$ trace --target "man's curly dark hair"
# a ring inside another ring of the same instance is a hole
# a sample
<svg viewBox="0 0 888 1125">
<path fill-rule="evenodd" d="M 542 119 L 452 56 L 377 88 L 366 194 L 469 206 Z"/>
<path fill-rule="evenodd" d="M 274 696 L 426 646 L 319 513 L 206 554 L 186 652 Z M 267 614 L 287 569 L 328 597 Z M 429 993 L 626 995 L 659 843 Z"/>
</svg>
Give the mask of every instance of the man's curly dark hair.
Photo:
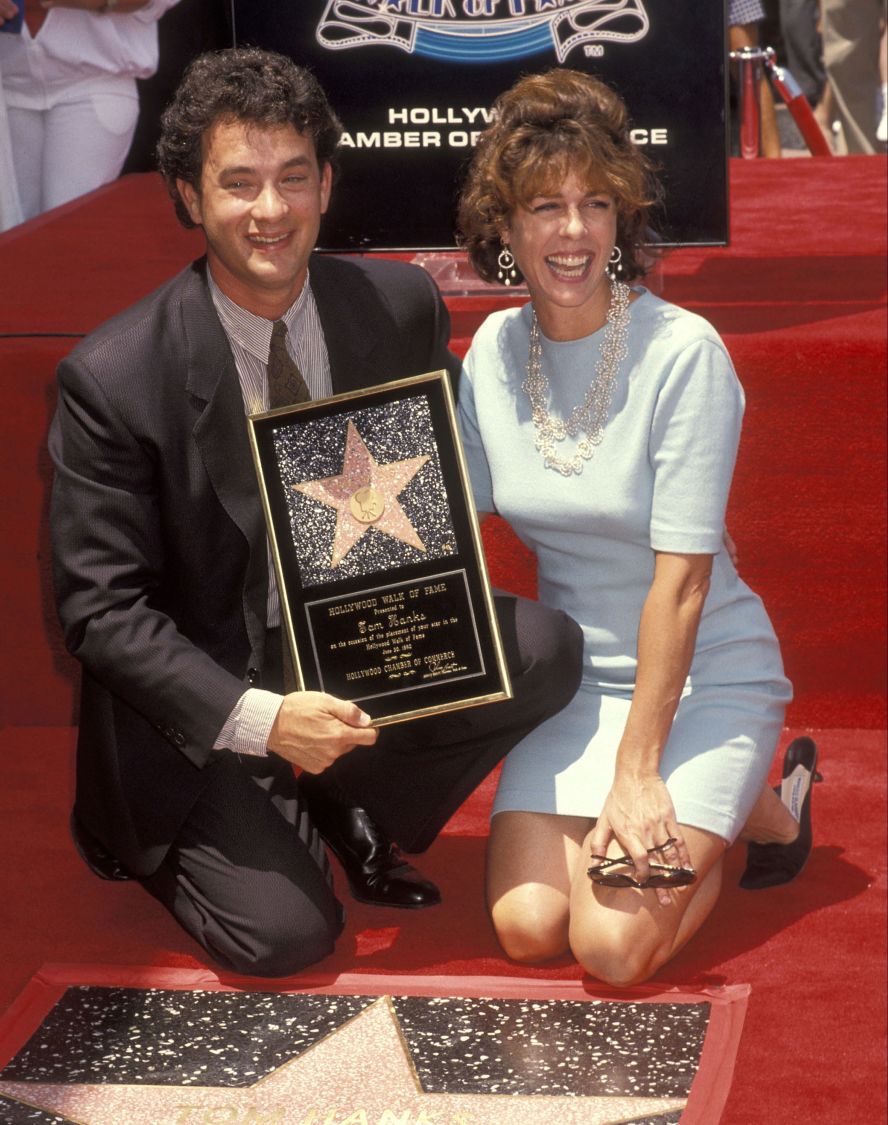
<svg viewBox="0 0 888 1125">
<path fill-rule="evenodd" d="M 221 120 L 239 121 L 264 127 L 292 124 L 302 134 L 312 138 L 319 166 L 333 162 L 343 127 L 313 74 L 282 54 L 253 48 L 236 48 L 204 53 L 189 65 L 173 98 L 161 117 L 161 135 L 157 147 L 158 168 L 165 181 L 180 221 L 187 229 L 195 226 L 179 194 L 175 181 L 180 178 L 200 191 L 203 137 L 213 124 Z"/>
</svg>

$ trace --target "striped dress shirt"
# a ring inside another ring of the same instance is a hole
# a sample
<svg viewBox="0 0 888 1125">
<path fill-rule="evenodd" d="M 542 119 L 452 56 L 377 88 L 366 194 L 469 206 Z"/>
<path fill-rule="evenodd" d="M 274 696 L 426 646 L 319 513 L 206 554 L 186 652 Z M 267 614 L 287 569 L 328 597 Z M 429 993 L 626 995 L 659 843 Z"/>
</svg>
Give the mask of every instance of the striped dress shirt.
<svg viewBox="0 0 888 1125">
<path fill-rule="evenodd" d="M 209 288 L 214 305 L 229 342 L 237 371 L 246 415 L 268 410 L 268 389 L 267 370 L 273 322 L 249 312 L 235 303 L 222 292 L 208 271 Z M 299 296 L 281 318 L 287 326 L 287 349 L 302 373 L 312 399 L 327 397 L 332 393 L 332 381 L 326 344 L 315 300 L 307 277 Z M 229 716 L 214 744 L 217 749 L 230 749 L 240 753 L 264 755 L 267 751 L 267 740 L 282 699 L 281 695 L 256 688 L 248 688 Z M 278 591 L 269 544 L 268 551 L 268 583 L 267 626 L 275 629 L 280 623 L 280 608 Z"/>
</svg>

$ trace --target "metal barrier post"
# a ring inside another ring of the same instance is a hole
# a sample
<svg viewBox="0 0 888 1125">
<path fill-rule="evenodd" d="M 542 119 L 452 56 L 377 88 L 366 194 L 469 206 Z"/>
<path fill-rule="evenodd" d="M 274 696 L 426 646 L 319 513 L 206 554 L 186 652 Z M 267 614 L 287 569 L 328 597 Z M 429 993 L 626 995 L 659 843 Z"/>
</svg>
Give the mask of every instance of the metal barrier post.
<svg viewBox="0 0 888 1125">
<path fill-rule="evenodd" d="M 738 63 L 739 73 L 738 87 L 739 91 L 740 147 L 741 156 L 745 159 L 757 158 L 760 153 L 760 124 L 759 91 L 763 70 L 764 51 L 758 47 L 744 47 L 739 50 L 730 52 L 730 59 Z"/>
<path fill-rule="evenodd" d="M 777 65 L 775 51 L 769 47 L 764 49 L 764 64 L 773 86 L 786 105 L 811 154 L 817 156 L 834 156 L 830 145 L 798 84 L 788 69 Z"/>
</svg>

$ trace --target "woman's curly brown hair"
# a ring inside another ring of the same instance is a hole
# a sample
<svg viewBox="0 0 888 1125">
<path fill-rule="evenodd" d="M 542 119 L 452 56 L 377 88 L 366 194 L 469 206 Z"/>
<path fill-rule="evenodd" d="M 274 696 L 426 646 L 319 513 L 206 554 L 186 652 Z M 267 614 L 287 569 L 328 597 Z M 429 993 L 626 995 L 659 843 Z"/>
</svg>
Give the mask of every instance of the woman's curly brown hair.
<svg viewBox="0 0 888 1125">
<path fill-rule="evenodd" d="M 477 274 L 486 281 L 497 281 L 497 260 L 511 215 L 537 195 L 556 192 L 570 171 L 575 171 L 589 186 L 614 195 L 617 212 L 617 243 L 622 253 L 622 276 L 627 282 L 645 275 L 650 264 L 650 250 L 642 249 L 650 210 L 660 200 L 660 189 L 649 162 L 630 138 L 628 111 L 620 96 L 595 77 L 570 69 L 559 68 L 523 78 L 494 102 L 492 124 L 484 131 L 474 152 L 460 200 L 458 216 L 459 237 Z"/>
</svg>

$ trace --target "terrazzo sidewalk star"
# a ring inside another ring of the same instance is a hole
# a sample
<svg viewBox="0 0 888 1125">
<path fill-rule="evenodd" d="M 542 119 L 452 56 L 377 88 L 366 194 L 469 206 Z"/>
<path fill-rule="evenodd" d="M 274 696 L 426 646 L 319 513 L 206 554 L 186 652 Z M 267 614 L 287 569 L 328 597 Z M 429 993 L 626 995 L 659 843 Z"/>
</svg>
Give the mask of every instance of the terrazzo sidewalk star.
<svg viewBox="0 0 888 1125">
<path fill-rule="evenodd" d="M 19 1028 L 19 1042 L 35 1028 L 0 1071 L 0 1119 L 9 1125 L 338 1125 L 672 1125 L 687 1121 L 717 1122 L 719 1098 L 695 1098 L 709 1108 L 688 1110 L 705 1055 L 730 1071 L 746 994 L 727 1019 L 733 1030 L 725 1035 L 725 1000 L 702 995 L 614 1000 L 591 997 L 577 988 L 534 982 L 527 995 L 433 995 L 405 995 L 387 991 L 345 992 L 342 979 L 322 990 L 272 993 L 209 988 L 142 988 L 86 984 L 54 989 L 51 1003 L 29 1001 L 22 1009 L 34 1017 L 29 1028 Z"/>
</svg>

